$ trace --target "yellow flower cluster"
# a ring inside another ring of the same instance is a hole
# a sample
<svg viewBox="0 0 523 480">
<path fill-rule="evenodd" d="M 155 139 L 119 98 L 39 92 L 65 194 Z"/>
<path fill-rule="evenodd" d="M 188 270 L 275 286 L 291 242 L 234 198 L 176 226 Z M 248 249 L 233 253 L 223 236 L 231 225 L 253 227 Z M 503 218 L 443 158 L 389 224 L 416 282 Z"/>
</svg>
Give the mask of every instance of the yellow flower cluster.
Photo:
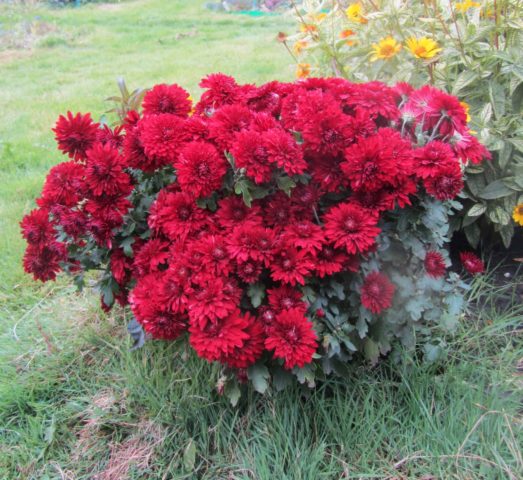
<svg viewBox="0 0 523 480">
<path fill-rule="evenodd" d="M 426 37 L 418 38 L 413 37 L 406 40 L 406 45 L 409 51 L 417 58 L 427 60 L 432 58 L 442 50 L 434 40 Z M 396 41 L 393 37 L 389 36 L 372 45 L 373 53 L 370 60 L 373 61 L 380 59 L 388 60 L 397 54 L 401 50 L 402 45 Z"/>
<path fill-rule="evenodd" d="M 470 0 L 466 0 L 463 2 L 456 2 L 455 5 L 456 10 L 462 13 L 468 12 L 467 11 L 471 8 L 476 8 L 481 7 L 481 4 L 477 2 Z"/>
</svg>

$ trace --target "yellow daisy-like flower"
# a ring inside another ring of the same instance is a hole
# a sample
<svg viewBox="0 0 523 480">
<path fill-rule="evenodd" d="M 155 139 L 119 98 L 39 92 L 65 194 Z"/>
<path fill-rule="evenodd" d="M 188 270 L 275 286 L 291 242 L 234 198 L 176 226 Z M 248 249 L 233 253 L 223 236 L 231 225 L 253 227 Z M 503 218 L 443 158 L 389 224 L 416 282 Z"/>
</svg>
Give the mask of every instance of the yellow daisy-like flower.
<svg viewBox="0 0 523 480">
<path fill-rule="evenodd" d="M 410 51 L 416 58 L 425 59 L 429 59 L 434 57 L 438 53 L 442 50 L 435 41 L 429 38 L 425 37 L 419 38 L 412 37 L 406 40 L 407 47 Z"/>
<path fill-rule="evenodd" d="M 521 226 L 523 226 L 523 204 L 520 204 L 516 205 L 513 211 L 513 218 L 515 222 Z"/>
<path fill-rule="evenodd" d="M 312 24 L 306 24 L 302 23 L 300 26 L 300 31 L 303 33 L 308 33 L 313 34 L 317 33 L 318 29 L 318 28 L 316 25 Z"/>
<path fill-rule="evenodd" d="M 300 79 L 305 78 L 307 78 L 310 74 L 311 69 L 311 65 L 307 63 L 300 63 L 297 65 L 296 72 L 296 78 Z"/>
<path fill-rule="evenodd" d="M 466 122 L 469 123 L 471 119 L 470 112 L 469 114 L 470 108 L 470 107 L 468 103 L 464 101 L 460 101 L 460 104 L 463 108 L 465 112 L 466 116 Z"/>
<path fill-rule="evenodd" d="M 350 39 L 354 34 L 355 36 L 355 32 L 349 29 L 345 29 L 340 32 L 340 37 L 341 39 L 345 39 L 345 44 L 349 46 L 350 46 L 354 45 L 355 41 Z"/>
<path fill-rule="evenodd" d="M 304 40 L 297 40 L 294 44 L 292 48 L 295 55 L 300 55 L 304 49 L 308 46 L 308 42 Z"/>
<path fill-rule="evenodd" d="M 363 7 L 361 3 L 353 3 L 347 8 L 345 12 L 348 19 L 353 22 L 363 24 L 367 23 L 367 20 L 364 15 Z"/>
<path fill-rule="evenodd" d="M 457 11 L 463 13 L 467 12 L 470 8 L 476 8 L 481 7 L 481 4 L 477 2 L 470 0 L 466 0 L 463 2 L 459 2 L 455 3 L 455 7 Z"/>
<path fill-rule="evenodd" d="M 379 59 L 387 60 L 391 58 L 397 54 L 401 49 L 401 45 L 393 37 L 389 36 L 381 40 L 380 40 L 378 44 L 372 44 L 373 54 L 370 59 L 370 61 L 375 61 Z"/>
</svg>

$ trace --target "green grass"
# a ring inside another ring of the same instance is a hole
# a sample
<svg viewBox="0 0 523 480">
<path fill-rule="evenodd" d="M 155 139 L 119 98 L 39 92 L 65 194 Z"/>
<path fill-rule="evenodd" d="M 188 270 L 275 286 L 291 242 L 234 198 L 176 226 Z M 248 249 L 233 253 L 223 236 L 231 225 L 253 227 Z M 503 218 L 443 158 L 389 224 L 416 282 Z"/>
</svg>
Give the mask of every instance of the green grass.
<svg viewBox="0 0 523 480">
<path fill-rule="evenodd" d="M 381 479 L 404 478 L 517 479 L 523 476 L 521 413 L 522 378 L 516 375 L 516 365 L 523 355 L 520 330 L 523 314 L 511 285 L 493 288 L 491 278 L 477 279 L 469 298 L 478 306 L 463 322 L 445 361 L 433 366 L 407 360 L 401 368 L 387 363 L 375 369 L 356 367 L 346 382 L 331 380 L 304 397 L 299 388 L 264 397 L 248 392 L 234 409 L 214 389 L 220 371 L 191 355 L 182 345 L 150 342 L 140 351 L 129 352 L 123 311 L 106 317 L 98 310 L 98 299 L 89 291 L 77 295 L 64 279 L 49 285 L 36 285 L 21 271 L 22 243 L 17 222 L 33 205 L 48 167 L 64 159 L 56 152 L 50 129 L 58 114 L 67 110 L 92 111 L 97 118 L 107 108 L 102 99 L 116 92 L 115 77 L 124 76 L 130 86 L 147 86 L 159 82 L 179 82 L 198 96 L 197 82 L 208 72 L 221 71 L 234 75 L 243 83 L 292 78 L 287 55 L 273 40 L 278 30 L 289 30 L 284 17 L 254 18 L 218 14 L 204 10 L 200 1 L 149 0 L 69 9 L 0 6 L 0 24 L 13 30 L 27 19 L 54 26 L 46 34 L 33 38 L 31 51 L 0 51 L 0 363 L 0 479 L 14 479 L 119 479 L 132 478 L 304 480 L 351 478 Z M 508 307 L 499 307 L 501 297 L 506 298 Z"/>
</svg>

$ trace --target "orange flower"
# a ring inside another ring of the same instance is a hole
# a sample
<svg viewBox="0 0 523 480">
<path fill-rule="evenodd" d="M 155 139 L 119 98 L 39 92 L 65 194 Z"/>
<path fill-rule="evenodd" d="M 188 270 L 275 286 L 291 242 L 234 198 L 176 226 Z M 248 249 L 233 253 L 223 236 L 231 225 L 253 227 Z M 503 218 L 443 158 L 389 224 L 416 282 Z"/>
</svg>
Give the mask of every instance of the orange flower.
<svg viewBox="0 0 523 480">
<path fill-rule="evenodd" d="M 349 46 L 350 46 L 354 45 L 355 41 L 350 39 L 354 34 L 355 36 L 355 32 L 349 29 L 345 29 L 340 32 L 340 38 L 342 39 L 346 39 L 345 44 Z"/>
<path fill-rule="evenodd" d="M 297 65 L 296 72 L 296 78 L 302 79 L 303 78 L 307 78 L 310 74 L 311 69 L 311 65 L 307 63 L 300 63 Z"/>
<path fill-rule="evenodd" d="M 293 51 L 296 55 L 300 55 L 304 49 L 308 46 L 308 42 L 304 40 L 298 40 L 294 43 L 293 47 Z"/>
</svg>

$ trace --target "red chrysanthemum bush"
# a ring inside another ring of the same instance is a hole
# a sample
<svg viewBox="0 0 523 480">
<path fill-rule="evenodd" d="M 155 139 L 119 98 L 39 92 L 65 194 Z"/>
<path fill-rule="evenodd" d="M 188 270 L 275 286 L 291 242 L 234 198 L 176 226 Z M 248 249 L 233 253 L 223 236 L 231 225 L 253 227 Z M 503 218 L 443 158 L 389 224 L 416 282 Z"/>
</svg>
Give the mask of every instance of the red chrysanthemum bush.
<svg viewBox="0 0 523 480">
<path fill-rule="evenodd" d="M 294 83 L 271 82 L 262 86 L 238 85 L 232 77 L 214 73 L 200 83 L 205 91 L 194 106 L 187 92 L 177 85 L 157 85 L 145 94 L 141 113 L 132 109 L 115 129 L 94 122 L 89 114 L 61 115 L 54 129 L 59 149 L 70 158 L 50 169 L 36 209 L 25 216 L 20 226 L 28 245 L 23 267 L 39 281 L 53 280 L 60 270 L 70 273 L 81 286 L 86 270 L 104 269 L 100 282 L 103 309 L 110 309 L 115 302 L 128 307 L 149 338 L 166 340 L 185 339 L 201 358 L 222 364 L 227 390 L 235 398 L 238 380 L 251 379 L 258 391 L 286 386 L 293 377 L 309 385 L 325 374 L 346 372 L 345 363 L 365 359 L 374 362 L 403 344 L 434 360 L 444 343 L 444 332 L 453 328 L 461 311 L 464 284 L 456 273 L 448 272 L 447 236 L 450 215 L 461 206 L 457 200 L 463 185 L 463 165 L 488 153 L 477 149 L 470 160 L 458 141 L 468 134 L 463 109 L 454 98 L 429 86 L 415 91 L 404 84 L 392 88 L 380 83 L 355 84 L 341 79 L 311 79 Z M 481 266 L 467 254 L 463 257 L 468 272 L 479 273 Z"/>
</svg>

